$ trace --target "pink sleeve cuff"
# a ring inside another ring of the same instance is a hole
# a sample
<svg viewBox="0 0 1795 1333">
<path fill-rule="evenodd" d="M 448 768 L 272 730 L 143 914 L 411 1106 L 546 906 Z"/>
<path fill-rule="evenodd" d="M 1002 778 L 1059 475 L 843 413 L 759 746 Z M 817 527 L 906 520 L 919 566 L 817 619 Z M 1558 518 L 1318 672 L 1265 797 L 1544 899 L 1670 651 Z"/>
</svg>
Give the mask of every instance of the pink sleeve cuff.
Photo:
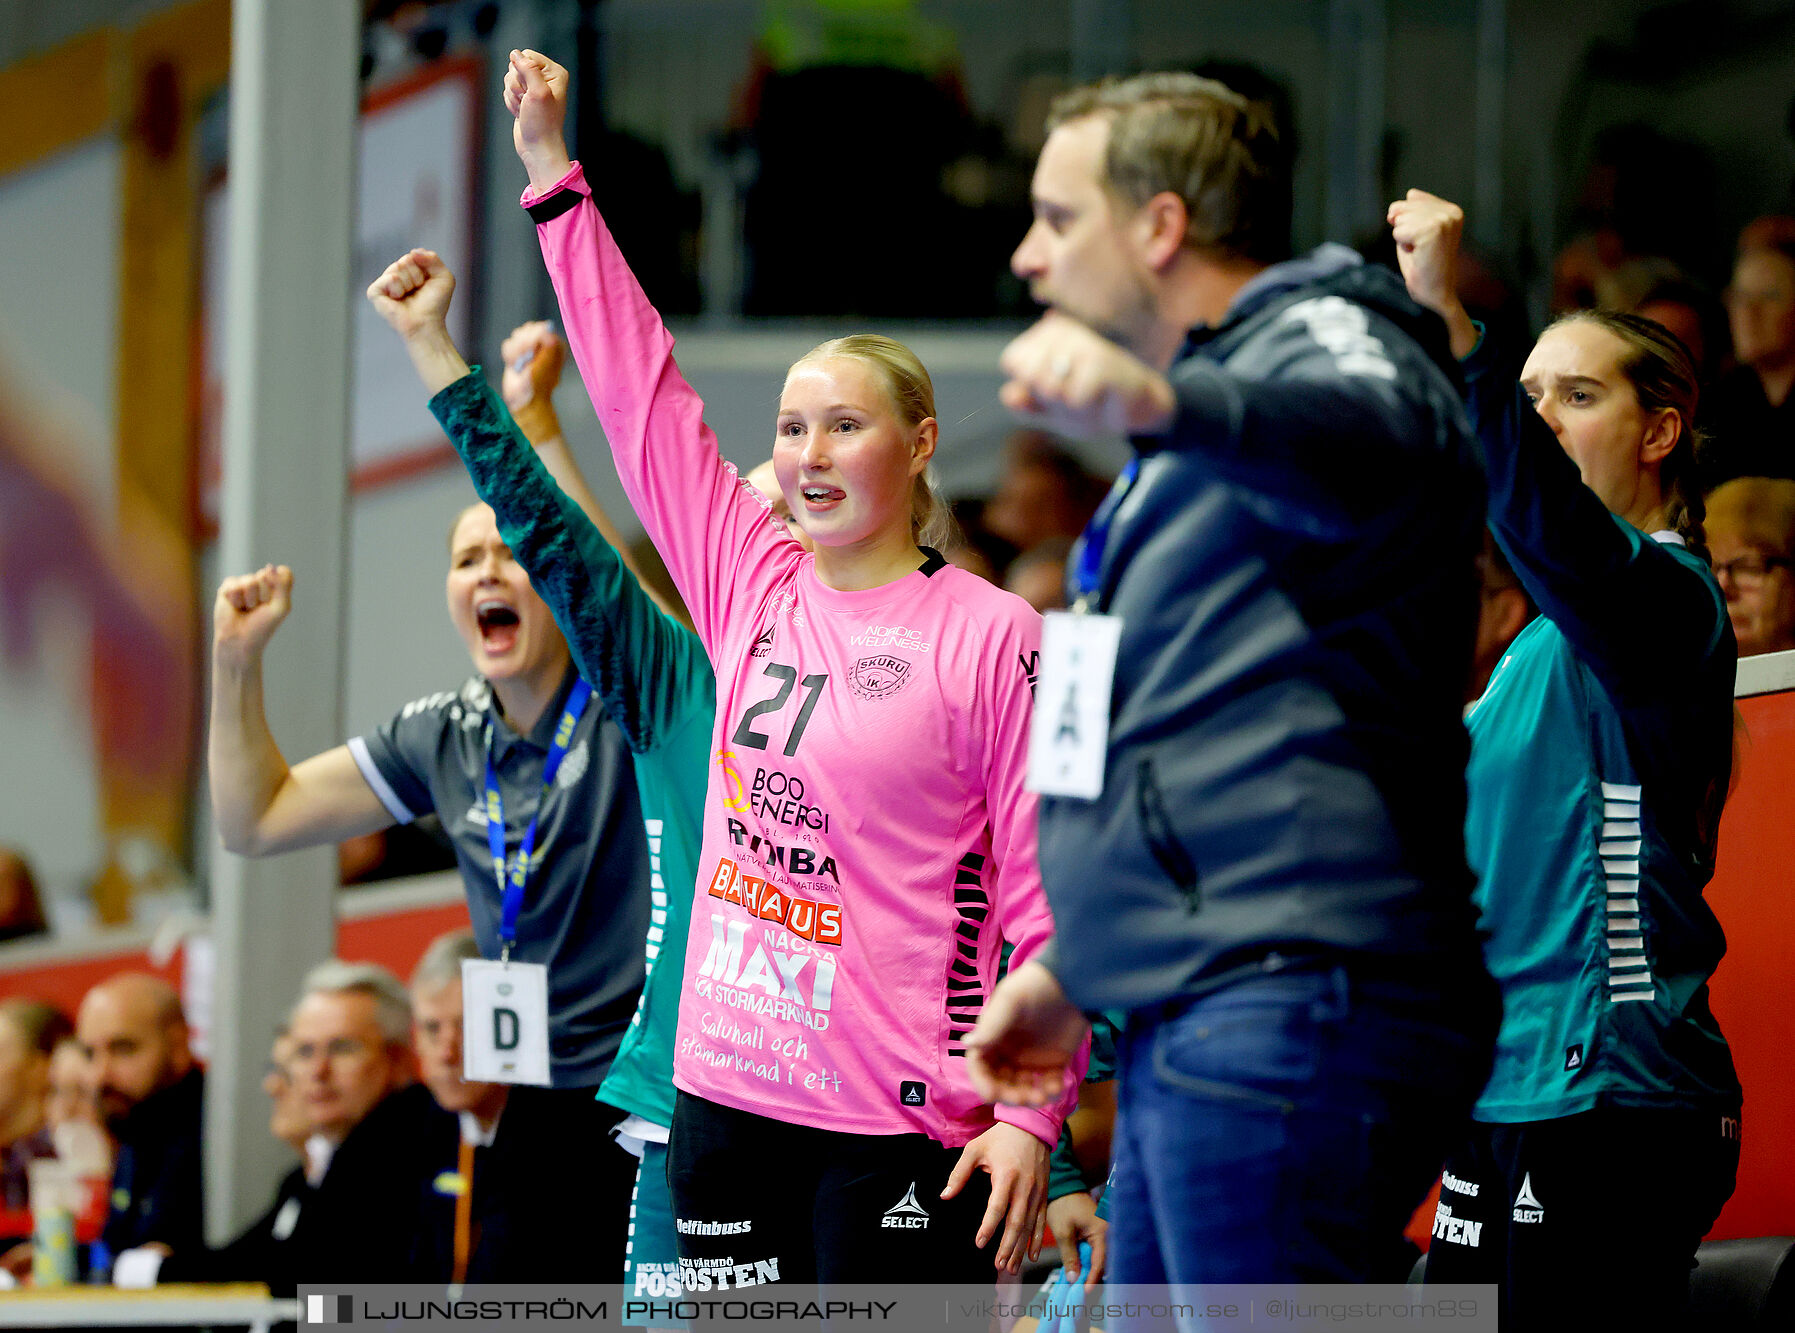
<svg viewBox="0 0 1795 1333">
<path fill-rule="evenodd" d="M 999 1104 L 994 1109 L 994 1116 L 997 1121 L 1009 1124 L 1029 1132 L 1044 1143 L 1051 1151 L 1058 1143 L 1062 1118 L 1046 1110 Z"/>
<path fill-rule="evenodd" d="M 581 164 L 576 160 L 571 163 L 568 171 L 550 187 L 539 194 L 534 192 L 532 188 L 527 185 L 520 198 L 520 204 L 525 210 L 542 199 L 568 188 L 579 188 L 585 185 Z M 581 191 L 589 194 L 589 189 Z"/>
</svg>

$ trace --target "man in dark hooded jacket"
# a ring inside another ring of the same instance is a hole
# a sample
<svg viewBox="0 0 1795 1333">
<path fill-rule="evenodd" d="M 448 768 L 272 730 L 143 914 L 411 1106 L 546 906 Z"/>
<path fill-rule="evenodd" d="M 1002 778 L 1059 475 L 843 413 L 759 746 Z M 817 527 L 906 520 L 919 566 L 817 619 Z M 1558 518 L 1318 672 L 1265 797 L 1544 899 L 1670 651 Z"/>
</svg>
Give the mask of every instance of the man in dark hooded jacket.
<svg viewBox="0 0 1795 1333">
<path fill-rule="evenodd" d="M 1042 791 L 1040 863 L 1059 931 L 1054 954 L 1020 968 L 995 994 L 971 1043 L 988 1094 L 1035 1101 L 1051 1093 L 1087 1010 L 1124 1010 L 1110 1257 L 1115 1280 L 1142 1283 L 1401 1280 L 1403 1225 L 1428 1188 L 1488 1071 L 1495 1003 L 1474 935 L 1463 841 L 1466 741 L 1459 713 L 1472 650 L 1485 484 L 1453 384 L 1443 328 L 1409 301 L 1398 279 L 1337 245 L 1289 258 L 1290 164 L 1263 109 L 1211 81 L 1169 73 L 1078 89 L 1057 103 L 1033 184 L 1035 220 L 1012 264 L 1050 311 L 1004 353 L 1006 404 L 1071 435 L 1123 431 L 1137 453 L 1069 561 L 1071 616 L 1049 624 L 1041 664 L 1031 785 Z M 1108 712 L 1082 713 L 1079 700 L 1109 689 Z M 1083 786 L 1070 759 L 1089 746 Z"/>
</svg>

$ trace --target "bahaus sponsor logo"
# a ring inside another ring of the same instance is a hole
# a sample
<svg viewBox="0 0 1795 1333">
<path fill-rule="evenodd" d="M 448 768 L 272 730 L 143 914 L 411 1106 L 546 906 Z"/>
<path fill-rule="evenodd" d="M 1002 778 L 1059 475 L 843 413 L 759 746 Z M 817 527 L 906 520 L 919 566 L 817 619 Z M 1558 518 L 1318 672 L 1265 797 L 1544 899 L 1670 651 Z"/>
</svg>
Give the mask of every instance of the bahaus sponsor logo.
<svg viewBox="0 0 1795 1333">
<path fill-rule="evenodd" d="M 891 697 L 900 691 L 907 682 L 911 665 L 909 661 L 890 655 L 879 655 L 860 659 L 848 673 L 848 681 L 851 691 L 863 700 L 876 701 Z"/>
<path fill-rule="evenodd" d="M 741 865 L 728 857 L 720 858 L 707 889 L 707 895 L 740 906 L 754 917 L 783 927 L 797 937 L 820 944 L 840 945 L 843 935 L 843 915 L 841 905 L 784 891 L 764 878 L 746 873 Z"/>
</svg>

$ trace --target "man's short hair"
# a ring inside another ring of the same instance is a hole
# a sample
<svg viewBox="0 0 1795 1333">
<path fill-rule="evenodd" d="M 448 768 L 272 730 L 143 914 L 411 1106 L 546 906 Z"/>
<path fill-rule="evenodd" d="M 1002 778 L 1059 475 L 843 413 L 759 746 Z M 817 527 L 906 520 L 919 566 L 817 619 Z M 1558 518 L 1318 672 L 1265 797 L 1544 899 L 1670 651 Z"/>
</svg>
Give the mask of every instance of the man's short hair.
<svg viewBox="0 0 1795 1333">
<path fill-rule="evenodd" d="M 1200 252 L 1268 264 L 1289 258 L 1293 192 L 1291 162 L 1268 105 L 1244 98 L 1221 83 L 1184 72 L 1163 72 L 1108 79 L 1071 90 L 1053 101 L 1047 129 L 1097 114 L 1108 117 L 1111 129 L 1105 156 L 1105 183 L 1112 193 L 1137 207 L 1168 190 L 1184 201 L 1188 216 L 1185 245 Z"/>
<path fill-rule="evenodd" d="M 411 974 L 410 989 L 413 994 L 425 989 L 433 989 L 460 980 L 462 961 L 481 958 L 479 949 L 471 930 L 461 929 L 440 935 L 430 943 Z"/>
<path fill-rule="evenodd" d="M 391 1045 L 406 1047 L 410 1046 L 411 1008 L 408 994 L 402 983 L 390 970 L 373 963 L 352 963 L 331 959 L 314 967 L 306 976 L 302 984 L 300 1002 L 312 994 L 356 993 L 369 995 L 375 1002 L 375 1020 L 384 1040 Z"/>
</svg>

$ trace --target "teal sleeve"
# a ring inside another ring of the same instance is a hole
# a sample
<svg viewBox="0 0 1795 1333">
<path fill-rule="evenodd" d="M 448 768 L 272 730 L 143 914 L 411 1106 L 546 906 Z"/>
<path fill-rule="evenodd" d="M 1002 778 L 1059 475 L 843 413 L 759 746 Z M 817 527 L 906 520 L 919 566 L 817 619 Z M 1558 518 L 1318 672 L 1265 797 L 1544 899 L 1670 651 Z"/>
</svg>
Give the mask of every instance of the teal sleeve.
<svg viewBox="0 0 1795 1333">
<path fill-rule="evenodd" d="M 1086 1181 L 1074 1154 L 1071 1136 L 1068 1128 L 1062 1124 L 1059 1139 L 1050 1154 L 1049 1165 L 1050 1171 L 1047 1196 L 1049 1202 L 1068 1195 L 1089 1190 L 1090 1186 Z"/>
<path fill-rule="evenodd" d="M 1050 1154 L 1050 1173 L 1047 1198 L 1051 1201 L 1072 1193 L 1091 1190 L 1102 1181 L 1088 1179 L 1077 1162 L 1069 1129 L 1063 1125 L 1058 1141 Z M 1084 1082 L 1088 1084 L 1113 1080 L 1116 1075 L 1116 1044 L 1120 1023 L 1106 1011 L 1091 1015 L 1091 1042 L 1090 1061 Z"/>
<path fill-rule="evenodd" d="M 476 367 L 430 399 L 429 406 L 462 459 L 479 497 L 494 509 L 500 532 L 562 629 L 581 675 L 590 683 L 636 753 L 652 751 L 695 710 L 713 707 L 714 675 L 697 636 L 658 608 L 583 510 L 563 492 Z"/>
</svg>

